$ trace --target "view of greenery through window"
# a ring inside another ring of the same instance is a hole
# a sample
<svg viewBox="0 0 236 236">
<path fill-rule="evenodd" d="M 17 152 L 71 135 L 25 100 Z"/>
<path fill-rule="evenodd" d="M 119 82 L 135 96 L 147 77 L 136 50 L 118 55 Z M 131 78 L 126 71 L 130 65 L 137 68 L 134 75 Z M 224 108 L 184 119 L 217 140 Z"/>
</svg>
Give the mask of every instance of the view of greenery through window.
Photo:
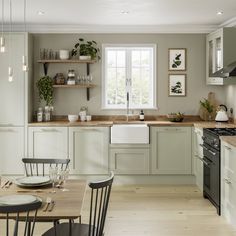
<svg viewBox="0 0 236 236">
<path fill-rule="evenodd" d="M 128 90 L 130 94 L 130 108 L 151 108 L 154 106 L 153 101 L 153 84 L 154 80 L 153 61 L 154 47 L 129 47 L 125 48 L 121 47 L 107 47 L 105 53 L 106 58 L 105 59 L 105 106 L 109 108 L 126 108 L 126 94 Z M 129 87 L 126 86 L 126 80 L 131 78 L 131 86 Z"/>
</svg>

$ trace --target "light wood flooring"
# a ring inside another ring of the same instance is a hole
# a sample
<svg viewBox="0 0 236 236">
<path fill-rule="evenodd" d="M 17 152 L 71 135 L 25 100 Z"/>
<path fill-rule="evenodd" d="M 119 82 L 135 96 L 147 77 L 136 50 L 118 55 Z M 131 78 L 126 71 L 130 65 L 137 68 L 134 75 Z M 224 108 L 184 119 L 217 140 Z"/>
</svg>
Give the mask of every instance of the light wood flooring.
<svg viewBox="0 0 236 236">
<path fill-rule="evenodd" d="M 223 218 L 218 216 L 214 207 L 205 199 L 203 199 L 201 194 L 197 187 L 193 186 L 169 186 L 165 185 L 151 186 L 129 186 L 113 186 L 110 204 L 106 223 L 105 236 L 236 236 L 236 232 Z M 88 217 L 89 201 L 89 192 L 86 196 L 82 214 L 82 221 L 85 222 Z M 51 224 L 39 223 L 36 226 L 35 235 L 39 235 L 52 226 Z"/>
</svg>

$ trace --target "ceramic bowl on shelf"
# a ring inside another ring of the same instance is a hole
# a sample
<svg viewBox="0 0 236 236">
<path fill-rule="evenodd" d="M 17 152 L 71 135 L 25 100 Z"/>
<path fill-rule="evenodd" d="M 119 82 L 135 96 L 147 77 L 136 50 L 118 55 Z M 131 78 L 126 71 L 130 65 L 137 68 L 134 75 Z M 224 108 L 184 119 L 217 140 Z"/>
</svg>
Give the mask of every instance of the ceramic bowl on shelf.
<svg viewBox="0 0 236 236">
<path fill-rule="evenodd" d="M 71 122 L 76 122 L 78 119 L 78 115 L 69 114 L 68 116 L 68 120 Z"/>
</svg>

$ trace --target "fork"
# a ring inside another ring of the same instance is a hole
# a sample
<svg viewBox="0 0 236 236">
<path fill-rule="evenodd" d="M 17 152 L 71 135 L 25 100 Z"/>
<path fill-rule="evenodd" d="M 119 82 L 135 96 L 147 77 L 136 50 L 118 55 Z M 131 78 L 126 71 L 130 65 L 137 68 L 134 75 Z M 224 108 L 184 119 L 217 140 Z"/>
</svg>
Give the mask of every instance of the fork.
<svg viewBox="0 0 236 236">
<path fill-rule="evenodd" d="M 46 204 L 44 210 L 43 208 L 43 212 L 46 212 L 49 206 L 52 201 L 51 197 L 47 197 L 46 200 Z"/>
</svg>

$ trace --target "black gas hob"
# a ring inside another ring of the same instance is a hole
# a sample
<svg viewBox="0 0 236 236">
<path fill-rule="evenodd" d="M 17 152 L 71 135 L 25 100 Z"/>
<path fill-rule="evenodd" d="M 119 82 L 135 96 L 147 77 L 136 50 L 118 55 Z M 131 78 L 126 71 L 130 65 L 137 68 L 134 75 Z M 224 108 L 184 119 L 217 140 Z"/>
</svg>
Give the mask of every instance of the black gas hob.
<svg viewBox="0 0 236 236">
<path fill-rule="evenodd" d="M 204 165 L 203 174 L 203 195 L 204 197 L 209 199 L 216 208 L 217 212 L 220 216 L 220 199 L 220 159 L 220 136 L 235 136 L 236 134 L 236 128 L 206 128 L 208 129 L 203 129 L 203 138 L 202 136 L 203 142 L 203 157 L 202 161 Z"/>
</svg>

